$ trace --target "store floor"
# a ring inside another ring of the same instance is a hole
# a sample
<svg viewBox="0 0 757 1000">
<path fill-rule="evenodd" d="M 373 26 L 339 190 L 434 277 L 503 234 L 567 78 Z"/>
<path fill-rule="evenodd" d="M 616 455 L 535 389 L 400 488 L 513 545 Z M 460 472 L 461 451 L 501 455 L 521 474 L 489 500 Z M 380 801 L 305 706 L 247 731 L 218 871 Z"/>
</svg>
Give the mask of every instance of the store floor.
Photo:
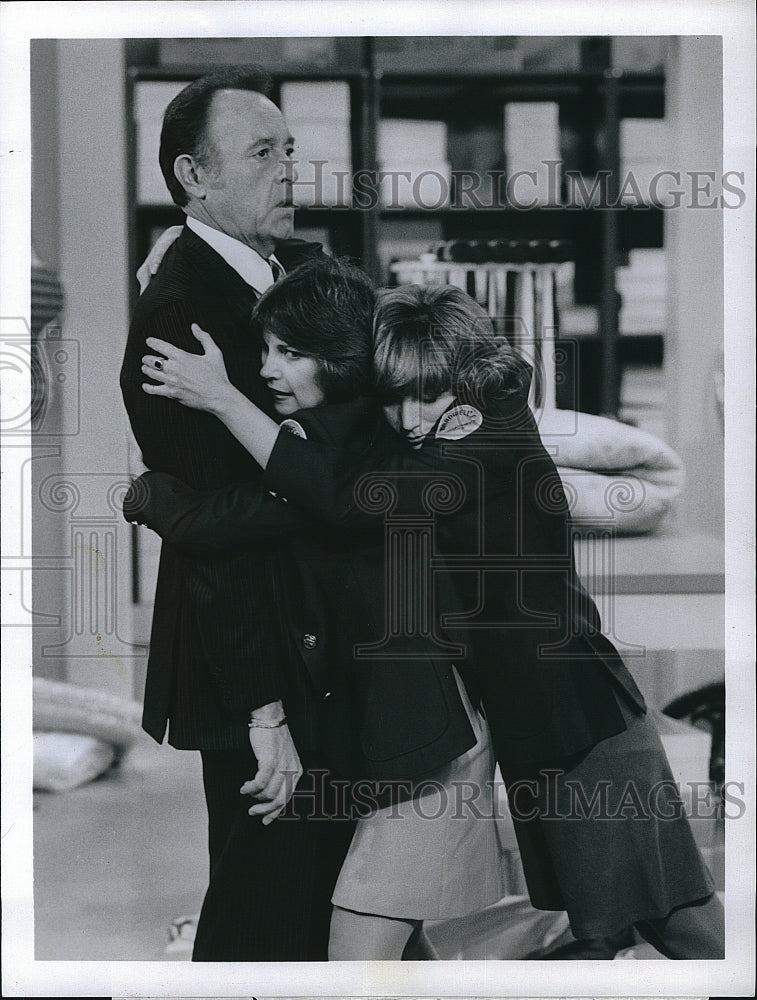
<svg viewBox="0 0 757 1000">
<path fill-rule="evenodd" d="M 206 816 L 198 754 L 159 747 L 146 737 L 138 741 L 116 769 L 98 780 L 66 793 L 34 793 L 35 954 L 36 960 L 158 960 L 166 958 L 169 925 L 179 916 L 198 912 L 207 879 Z"/>
<path fill-rule="evenodd" d="M 169 948 L 169 929 L 176 919 L 198 913 L 207 881 L 206 820 L 198 753 L 176 751 L 141 737 L 118 767 L 100 779 L 66 793 L 36 793 L 34 799 L 35 956 L 38 961 L 156 961 L 187 960 L 191 954 L 191 940 L 178 940 Z M 551 947 L 572 940 L 564 915 L 533 910 L 525 896 L 513 895 L 475 917 L 429 925 L 429 938 L 442 959 L 522 958 L 534 948 Z M 661 957 L 647 945 L 629 957 Z"/>
<path fill-rule="evenodd" d="M 116 769 L 98 780 L 66 793 L 35 794 L 34 831 L 35 873 L 35 956 L 37 960 L 132 961 L 187 960 L 191 955 L 191 927 L 184 927 L 190 940 L 177 939 L 169 949 L 169 927 L 180 917 L 198 913 L 207 879 L 206 816 L 202 790 L 199 754 L 160 747 L 143 736 Z M 476 917 L 476 926 L 459 921 L 439 922 L 430 939 L 444 958 L 487 958 L 520 957 L 548 942 L 571 939 L 565 915 L 533 910 L 525 896 L 513 895 Z M 513 887 L 522 881 L 513 874 Z"/>
</svg>

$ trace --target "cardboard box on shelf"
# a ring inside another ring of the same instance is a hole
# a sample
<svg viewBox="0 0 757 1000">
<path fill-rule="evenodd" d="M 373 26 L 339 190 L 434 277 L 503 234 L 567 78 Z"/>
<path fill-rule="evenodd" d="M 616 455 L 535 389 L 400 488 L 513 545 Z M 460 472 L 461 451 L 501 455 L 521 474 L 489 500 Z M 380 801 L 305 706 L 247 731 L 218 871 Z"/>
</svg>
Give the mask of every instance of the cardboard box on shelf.
<svg viewBox="0 0 757 1000">
<path fill-rule="evenodd" d="M 508 102 L 504 108 L 504 143 L 506 170 L 510 180 L 520 175 L 517 181 L 513 180 L 509 200 L 523 207 L 560 203 L 560 150 L 559 105 L 555 102 Z"/>
<path fill-rule="evenodd" d="M 157 81 L 139 81 L 135 84 L 133 112 L 136 129 L 136 197 L 139 204 L 170 205 L 172 201 L 161 172 L 158 160 L 160 137 L 164 112 L 169 103 L 187 84 L 189 80 L 177 82 Z"/>
<path fill-rule="evenodd" d="M 403 163 L 439 162 L 447 160 L 447 125 L 444 121 L 400 119 L 388 118 L 380 121 L 377 140 L 377 151 L 379 160 L 386 163 Z"/>
<path fill-rule="evenodd" d="M 680 186 L 669 174 L 670 126 L 665 119 L 626 118 L 620 122 L 620 182 L 623 193 L 622 202 L 629 204 L 637 204 L 641 193 L 642 204 L 664 204 Z"/>
<path fill-rule="evenodd" d="M 281 107 L 295 141 L 295 158 L 298 177 L 294 189 L 295 204 L 302 206 L 324 205 L 328 206 L 349 205 L 351 200 L 352 180 L 352 147 L 350 125 L 350 86 L 344 81 L 330 80 L 326 81 L 290 81 L 281 85 Z"/>
<path fill-rule="evenodd" d="M 664 71 L 669 52 L 672 39 L 667 36 L 626 35 L 612 38 L 612 63 L 615 68 L 633 72 L 660 72 Z"/>
<path fill-rule="evenodd" d="M 351 163 L 351 140 L 349 123 L 336 120 L 324 120 L 300 119 L 296 117 L 288 118 L 287 123 L 291 133 L 295 140 L 295 160 L 300 161 L 311 159 L 323 159 Z"/>
<path fill-rule="evenodd" d="M 381 178 L 379 185 L 381 205 L 387 208 L 403 208 L 435 210 L 449 205 L 451 193 L 451 167 L 447 161 L 434 162 L 410 163 L 404 161 L 398 163 L 386 162 L 379 165 Z"/>
<path fill-rule="evenodd" d="M 629 251 L 629 264 L 616 270 L 616 286 L 621 298 L 619 321 L 620 332 L 625 334 L 658 333 L 664 331 L 667 320 L 667 261 L 664 249 L 637 249 Z"/>
<path fill-rule="evenodd" d="M 341 122 L 349 124 L 351 111 L 349 84 L 345 81 L 330 80 L 326 81 L 287 81 L 282 84 L 280 90 L 280 107 L 285 117 L 300 120 L 320 121 L 324 120 Z"/>
</svg>

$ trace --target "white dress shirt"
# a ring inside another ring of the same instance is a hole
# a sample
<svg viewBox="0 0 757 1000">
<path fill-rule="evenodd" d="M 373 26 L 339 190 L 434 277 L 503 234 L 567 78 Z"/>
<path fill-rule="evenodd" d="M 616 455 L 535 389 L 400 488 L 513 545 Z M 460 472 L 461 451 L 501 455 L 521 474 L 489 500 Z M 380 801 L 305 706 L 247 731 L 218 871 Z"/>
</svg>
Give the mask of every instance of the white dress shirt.
<svg viewBox="0 0 757 1000">
<path fill-rule="evenodd" d="M 236 239 L 191 217 L 187 217 L 186 225 L 213 249 L 241 276 L 243 280 L 260 294 L 272 285 L 278 276 L 285 273 L 283 267 L 273 254 L 267 261 L 257 251 Z M 278 274 L 274 278 L 274 268 L 278 268 Z"/>
</svg>

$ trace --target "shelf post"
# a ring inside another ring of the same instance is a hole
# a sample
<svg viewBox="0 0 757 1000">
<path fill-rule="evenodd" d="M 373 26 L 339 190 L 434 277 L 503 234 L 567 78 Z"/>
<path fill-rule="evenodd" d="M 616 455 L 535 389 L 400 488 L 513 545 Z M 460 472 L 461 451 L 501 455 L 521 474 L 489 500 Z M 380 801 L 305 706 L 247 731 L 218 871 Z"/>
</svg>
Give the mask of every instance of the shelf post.
<svg viewBox="0 0 757 1000">
<path fill-rule="evenodd" d="M 600 369 L 600 411 L 602 415 L 615 418 L 619 410 L 618 332 L 618 307 L 615 282 L 615 273 L 618 251 L 618 207 L 620 158 L 619 141 L 620 113 L 619 98 L 621 70 L 607 69 L 604 75 L 604 137 L 602 167 L 606 172 L 603 203 L 599 210 L 602 214 L 601 279 L 599 303 L 599 320 L 601 360 Z"/>
<path fill-rule="evenodd" d="M 379 116 L 379 84 L 380 74 L 375 71 L 374 39 L 366 36 L 363 40 L 362 57 L 360 120 L 359 157 L 353 167 L 356 171 L 371 172 L 375 175 L 375 186 L 374 195 L 368 207 L 359 206 L 359 224 L 362 266 L 377 284 L 382 284 L 378 251 L 380 235 L 380 208 L 377 169 L 377 140 Z"/>
</svg>

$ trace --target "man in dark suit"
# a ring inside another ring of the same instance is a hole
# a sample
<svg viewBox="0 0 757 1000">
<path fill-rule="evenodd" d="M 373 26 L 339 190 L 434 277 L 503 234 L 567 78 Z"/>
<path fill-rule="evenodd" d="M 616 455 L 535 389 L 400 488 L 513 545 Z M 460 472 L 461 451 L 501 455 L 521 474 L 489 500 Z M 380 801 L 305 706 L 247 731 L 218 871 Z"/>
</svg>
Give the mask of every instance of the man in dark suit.
<svg viewBox="0 0 757 1000">
<path fill-rule="evenodd" d="M 172 747 L 201 750 L 209 822 L 210 881 L 196 933 L 194 961 L 315 960 L 326 958 L 331 891 L 352 831 L 348 822 L 305 822 L 304 811 L 328 806 L 318 800 L 325 783 L 313 781 L 313 797 L 302 796 L 298 805 L 289 801 L 295 782 L 320 764 L 311 734 L 315 695 L 278 622 L 279 596 L 264 548 L 258 559 L 191 559 L 164 547 L 158 575 L 142 725 L 159 743 L 166 734 Z M 260 370 L 260 344 L 250 332 L 249 315 L 255 302 L 277 276 L 320 251 L 320 246 L 293 240 L 292 169 L 293 141 L 280 110 L 265 96 L 270 83 L 264 73 L 254 70 L 225 70 L 197 80 L 182 91 L 165 110 L 159 162 L 172 198 L 187 213 L 186 225 L 135 308 L 121 372 L 121 387 L 131 425 L 147 465 L 202 489 L 260 480 L 260 469 L 215 417 L 142 392 L 141 362 L 148 337 L 159 337 L 190 351 L 199 349 L 190 328 L 193 322 L 214 333 L 236 386 L 265 409 L 269 405 Z M 297 749 L 285 717 L 284 699 L 297 717 Z"/>
</svg>

